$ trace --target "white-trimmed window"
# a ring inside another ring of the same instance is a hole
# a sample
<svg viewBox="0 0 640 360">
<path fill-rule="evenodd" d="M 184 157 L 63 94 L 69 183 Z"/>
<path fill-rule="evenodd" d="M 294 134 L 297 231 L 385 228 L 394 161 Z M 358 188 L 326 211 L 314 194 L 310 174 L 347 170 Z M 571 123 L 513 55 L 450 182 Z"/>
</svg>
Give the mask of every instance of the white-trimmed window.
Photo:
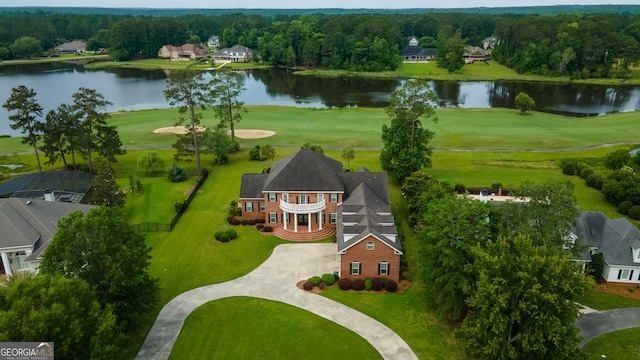
<svg viewBox="0 0 640 360">
<path fill-rule="evenodd" d="M 330 200 L 328 201 L 333 202 L 337 202 L 338 200 L 338 194 L 336 193 L 330 193 Z"/>
<path fill-rule="evenodd" d="M 283 201 L 285 202 L 289 202 L 289 194 L 287 193 L 283 193 L 282 196 Z"/>
<path fill-rule="evenodd" d="M 25 251 L 20 251 L 15 254 L 15 258 L 17 262 L 19 272 L 20 271 L 29 270 L 29 267 L 25 259 L 26 259 L 27 256 Z"/>
<path fill-rule="evenodd" d="M 248 212 L 253 212 L 253 203 L 251 202 L 245 202 L 245 211 Z"/>
<path fill-rule="evenodd" d="M 265 212 L 266 210 L 265 203 L 263 202 L 259 202 L 259 211 L 261 212 Z"/>
<path fill-rule="evenodd" d="M 367 242 L 366 247 L 367 250 L 374 250 L 374 243 L 372 241 L 368 241 L 370 242 Z"/>
<path fill-rule="evenodd" d="M 324 193 L 318 193 L 318 198 L 317 202 L 320 202 L 324 200 Z"/>
<path fill-rule="evenodd" d="M 269 223 L 277 223 L 277 213 L 275 212 L 270 212 L 269 215 Z"/>
<path fill-rule="evenodd" d="M 389 266 L 388 262 L 384 261 L 378 264 L 378 275 L 389 275 Z"/>
<path fill-rule="evenodd" d="M 359 261 L 352 261 L 350 265 L 350 274 L 353 275 L 360 275 L 361 271 L 361 265 Z"/>
<path fill-rule="evenodd" d="M 271 202 L 276 202 L 277 198 L 277 194 L 275 193 L 269 193 L 268 196 L 268 201 Z"/>
<path fill-rule="evenodd" d="M 286 212 L 283 212 L 282 216 L 283 222 L 288 223 L 290 223 L 290 213 Z"/>
<path fill-rule="evenodd" d="M 332 224 L 336 224 L 337 220 L 337 214 L 336 212 L 332 212 L 331 214 L 330 212 L 330 223 Z"/>
<path fill-rule="evenodd" d="M 307 204 L 309 203 L 307 195 L 303 194 L 298 197 L 298 204 Z"/>
</svg>

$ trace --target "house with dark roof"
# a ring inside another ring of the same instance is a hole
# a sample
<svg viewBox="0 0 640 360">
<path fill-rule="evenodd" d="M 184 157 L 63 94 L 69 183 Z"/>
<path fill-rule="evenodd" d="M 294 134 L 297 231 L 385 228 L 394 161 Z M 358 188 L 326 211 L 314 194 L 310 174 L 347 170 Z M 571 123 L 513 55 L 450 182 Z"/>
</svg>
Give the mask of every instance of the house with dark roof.
<svg viewBox="0 0 640 360">
<path fill-rule="evenodd" d="M 477 61 L 486 61 L 491 59 L 490 53 L 484 49 L 480 47 L 467 45 L 464 48 L 463 58 L 464 57 L 465 64 L 471 64 Z"/>
<path fill-rule="evenodd" d="M 0 198 L 0 256 L 2 260 L 2 271 L 10 276 L 17 272 L 36 272 L 39 266 L 42 254 L 52 239 L 57 229 L 57 221 L 72 212 L 78 210 L 85 213 L 95 206 L 82 204 L 39 200 L 31 200 L 20 198 Z"/>
<path fill-rule="evenodd" d="M 298 241 L 313 241 L 336 234 L 337 250 L 340 256 L 340 276 L 353 278 L 384 277 L 397 281 L 400 277 L 400 258 L 402 250 L 389 202 L 387 174 L 383 172 L 370 172 L 364 167 L 355 172 L 344 172 L 342 163 L 313 151 L 303 150 L 273 163 L 269 174 L 242 174 L 239 205 L 242 209 L 242 219 L 264 219 L 265 223 L 273 228 L 274 235 L 287 240 Z"/>
<path fill-rule="evenodd" d="M 158 52 L 158 57 L 171 59 L 169 60 L 174 61 L 185 61 L 198 59 L 205 58 L 209 56 L 209 51 L 201 45 L 197 44 L 185 44 L 180 46 L 164 45 Z"/>
<path fill-rule="evenodd" d="M 74 40 L 74 41 L 61 44 L 56 47 L 55 48 L 56 51 L 61 54 L 71 54 L 82 53 L 86 51 L 86 44 L 84 41 L 80 40 Z"/>
<path fill-rule="evenodd" d="M 610 219 L 604 214 L 600 212 L 584 211 L 578 219 L 571 235 L 572 239 L 577 239 L 582 246 L 586 248 L 575 261 L 585 264 L 591 261 L 591 256 L 596 253 L 602 253 L 604 262 L 602 277 L 608 282 L 640 283 L 640 230 L 625 218 Z"/>
<path fill-rule="evenodd" d="M 404 62 L 426 62 L 436 57 L 436 49 L 432 48 L 423 48 L 418 45 L 419 43 L 418 39 L 414 36 L 409 36 L 409 44 L 399 52 Z"/>
<path fill-rule="evenodd" d="M 248 47 L 236 44 L 230 48 L 225 48 L 221 49 L 213 54 L 213 58 L 216 63 L 221 63 L 244 62 L 249 62 L 253 59 L 251 50 Z"/>
</svg>

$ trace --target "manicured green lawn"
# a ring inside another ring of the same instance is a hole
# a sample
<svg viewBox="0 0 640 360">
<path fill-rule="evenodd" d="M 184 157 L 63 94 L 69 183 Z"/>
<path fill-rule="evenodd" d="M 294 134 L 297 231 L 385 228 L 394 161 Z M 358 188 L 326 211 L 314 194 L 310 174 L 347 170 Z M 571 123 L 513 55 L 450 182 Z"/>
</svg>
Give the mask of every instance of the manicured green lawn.
<svg viewBox="0 0 640 360">
<path fill-rule="evenodd" d="M 233 297 L 207 303 L 193 312 L 186 321 L 171 354 L 170 359 L 327 359 L 339 359 L 347 357 L 353 359 L 381 359 L 379 353 L 364 339 L 343 327 L 304 310 L 274 301 L 244 297 Z"/>
<path fill-rule="evenodd" d="M 597 310 L 607 310 L 620 308 L 635 307 L 640 307 L 640 300 L 636 300 L 612 294 L 596 292 L 592 292 L 582 303 L 584 305 Z"/>
<path fill-rule="evenodd" d="M 615 331 L 596 338 L 587 343 L 583 350 L 587 355 L 587 359 L 591 360 L 614 359 L 635 360 L 640 359 L 640 350 L 637 345 L 637 340 L 640 336 L 640 327 L 630 329 Z"/>
</svg>

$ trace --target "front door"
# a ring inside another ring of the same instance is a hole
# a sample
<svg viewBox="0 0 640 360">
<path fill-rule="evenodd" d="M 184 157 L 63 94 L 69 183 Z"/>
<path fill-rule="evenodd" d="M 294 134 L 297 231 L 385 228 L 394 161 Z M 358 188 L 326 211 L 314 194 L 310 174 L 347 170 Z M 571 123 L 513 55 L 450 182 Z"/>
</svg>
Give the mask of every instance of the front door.
<svg viewBox="0 0 640 360">
<path fill-rule="evenodd" d="M 298 224 L 301 225 L 308 225 L 309 218 L 308 214 L 298 214 Z"/>
</svg>

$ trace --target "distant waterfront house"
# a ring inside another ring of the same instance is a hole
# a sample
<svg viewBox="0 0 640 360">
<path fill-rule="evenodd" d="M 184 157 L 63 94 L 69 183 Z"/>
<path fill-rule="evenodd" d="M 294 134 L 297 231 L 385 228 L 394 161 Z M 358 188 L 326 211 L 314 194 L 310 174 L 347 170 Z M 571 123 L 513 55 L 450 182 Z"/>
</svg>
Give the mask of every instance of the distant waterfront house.
<svg viewBox="0 0 640 360">
<path fill-rule="evenodd" d="M 207 42 L 207 46 L 210 47 L 218 48 L 219 46 L 219 37 L 214 35 L 210 36 L 210 37 Z"/>
<path fill-rule="evenodd" d="M 604 263 L 602 276 L 607 282 L 640 283 L 640 231 L 625 218 L 610 219 L 601 212 L 584 211 L 577 220 L 576 225 L 571 235 L 571 239 L 578 239 L 579 244 L 587 248 L 576 261 L 585 264 L 591 262 L 592 255 L 602 252 Z"/>
<path fill-rule="evenodd" d="M 436 57 L 436 49 L 430 48 L 423 48 L 418 45 L 419 43 L 418 39 L 414 36 L 409 37 L 409 44 L 399 52 L 404 62 L 426 62 Z"/>
<path fill-rule="evenodd" d="M 230 48 L 224 48 L 218 51 L 213 54 L 213 58 L 216 63 L 222 63 L 245 62 L 250 62 L 253 58 L 250 48 L 240 45 L 235 45 Z"/>
<path fill-rule="evenodd" d="M 467 45 L 469 46 L 465 46 L 463 55 L 465 62 L 465 64 L 469 64 L 473 63 L 477 61 L 486 61 L 491 59 L 491 55 L 484 49 L 480 47 L 475 46 L 471 46 Z"/>
<path fill-rule="evenodd" d="M 55 48 L 56 51 L 61 54 L 71 54 L 82 53 L 86 51 L 86 43 L 83 41 L 79 40 L 75 40 L 75 41 L 64 43 L 56 47 Z"/>
<path fill-rule="evenodd" d="M 243 174 L 239 202 L 243 219 L 263 219 L 266 225 L 272 227 L 274 235 L 287 240 L 298 241 L 318 240 L 336 234 L 337 250 L 340 256 L 340 276 L 352 278 L 381 277 L 399 281 L 400 275 L 400 257 L 402 249 L 389 202 L 387 174 L 383 172 L 370 172 L 364 168 L 354 172 L 344 172 L 342 163 L 312 151 L 303 150 L 274 163 L 268 174 Z"/>
<path fill-rule="evenodd" d="M 75 203 L 68 203 L 40 200 L 31 200 L 20 198 L 0 198 L 0 251 L 2 271 L 10 276 L 19 272 L 36 272 L 39 267 L 42 255 L 57 230 L 57 222 L 63 217 L 74 211 L 78 210 L 86 213 L 95 206 Z"/>
<path fill-rule="evenodd" d="M 185 61 L 198 59 L 205 58 L 209 56 L 209 52 L 202 46 L 198 44 L 185 44 L 181 46 L 164 45 L 158 52 L 158 57 L 171 59 L 169 60 L 173 61 Z"/>
</svg>

